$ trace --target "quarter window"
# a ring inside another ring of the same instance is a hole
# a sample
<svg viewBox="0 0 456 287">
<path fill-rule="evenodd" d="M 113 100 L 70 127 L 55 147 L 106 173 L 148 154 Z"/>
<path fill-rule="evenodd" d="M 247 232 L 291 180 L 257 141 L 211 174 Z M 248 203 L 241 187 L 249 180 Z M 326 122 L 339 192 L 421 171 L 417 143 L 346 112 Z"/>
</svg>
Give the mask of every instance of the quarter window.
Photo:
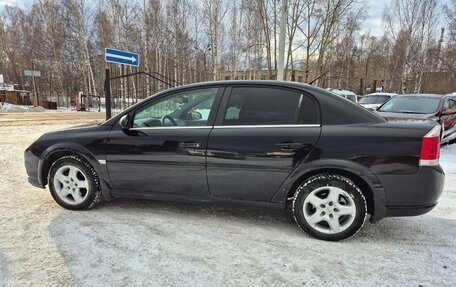
<svg viewBox="0 0 456 287">
<path fill-rule="evenodd" d="M 318 124 L 318 110 L 316 105 L 312 99 L 307 96 L 295 91 L 281 89 L 271 88 L 240 87 L 238 88 L 233 88 L 228 103 L 224 118 L 223 125 L 275 125 L 298 124 Z"/>
</svg>

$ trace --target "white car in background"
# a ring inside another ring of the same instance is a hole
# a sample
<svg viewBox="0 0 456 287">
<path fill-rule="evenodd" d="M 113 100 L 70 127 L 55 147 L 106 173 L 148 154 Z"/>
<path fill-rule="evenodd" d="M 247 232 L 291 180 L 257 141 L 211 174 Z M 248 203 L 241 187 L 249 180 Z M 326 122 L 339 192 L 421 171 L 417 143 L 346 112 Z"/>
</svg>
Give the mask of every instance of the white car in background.
<svg viewBox="0 0 456 287">
<path fill-rule="evenodd" d="M 355 103 L 359 102 L 357 100 L 357 95 L 351 91 L 347 90 L 339 89 L 328 88 L 327 90 L 337 95 L 353 102 Z"/>
<path fill-rule="evenodd" d="M 397 95 L 396 93 L 371 93 L 361 98 L 358 103 L 362 106 L 368 109 L 375 110 L 377 110 L 381 105 L 385 103 L 393 97 Z"/>
</svg>

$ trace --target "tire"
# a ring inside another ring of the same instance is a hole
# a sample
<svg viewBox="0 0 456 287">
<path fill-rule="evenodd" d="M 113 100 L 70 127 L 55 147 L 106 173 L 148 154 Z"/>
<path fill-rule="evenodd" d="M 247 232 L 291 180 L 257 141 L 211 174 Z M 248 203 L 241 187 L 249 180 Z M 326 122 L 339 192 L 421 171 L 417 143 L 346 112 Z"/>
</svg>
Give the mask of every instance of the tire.
<svg viewBox="0 0 456 287">
<path fill-rule="evenodd" d="M 97 173 L 91 165 L 86 160 L 79 156 L 73 155 L 61 157 L 52 164 L 49 173 L 49 186 L 51 194 L 55 201 L 61 206 L 67 209 L 74 210 L 83 210 L 90 209 L 102 200 L 101 190 Z"/>
<path fill-rule="evenodd" d="M 359 188 L 353 181 L 346 177 L 336 174 L 325 173 L 313 176 L 306 180 L 298 187 L 293 200 L 293 215 L 297 224 L 304 232 L 313 237 L 324 240 L 331 241 L 338 241 L 346 239 L 357 233 L 363 225 L 367 216 L 367 206 L 365 197 Z"/>
</svg>

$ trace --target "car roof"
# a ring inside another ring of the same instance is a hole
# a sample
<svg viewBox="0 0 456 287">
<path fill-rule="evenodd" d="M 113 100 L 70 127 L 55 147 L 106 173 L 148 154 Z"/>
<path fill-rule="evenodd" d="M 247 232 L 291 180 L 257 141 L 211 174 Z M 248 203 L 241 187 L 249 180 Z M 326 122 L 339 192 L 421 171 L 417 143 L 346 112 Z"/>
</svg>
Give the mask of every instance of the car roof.
<svg viewBox="0 0 456 287">
<path fill-rule="evenodd" d="M 387 93 L 377 92 L 375 93 L 371 93 L 364 96 L 364 97 L 373 96 L 395 96 L 399 94 L 395 93 Z"/>
<path fill-rule="evenodd" d="M 341 89 L 337 89 L 329 88 L 327 90 L 335 94 L 340 95 L 353 95 L 357 96 L 356 95 L 354 92 L 347 90 Z"/>
<path fill-rule="evenodd" d="M 180 86 L 178 86 L 161 91 L 151 96 L 152 96 L 173 91 L 178 91 L 182 89 L 194 88 L 203 87 L 219 86 L 224 85 L 222 86 L 239 85 L 237 86 L 245 85 L 266 86 L 281 87 L 299 89 L 303 89 L 310 92 L 312 91 L 316 91 L 318 92 L 324 90 L 324 89 L 305 83 L 287 81 L 269 80 L 221 80 L 217 81 L 210 81 L 187 84 Z M 333 93 L 329 93 L 332 95 L 337 96 Z"/>
<path fill-rule="evenodd" d="M 210 81 L 194 83 L 190 84 L 186 84 L 185 87 L 190 87 L 218 85 L 264 85 L 285 86 L 290 86 L 312 87 L 312 86 L 306 83 L 294 82 L 289 81 L 269 80 L 219 80 L 217 81 Z"/>
<path fill-rule="evenodd" d="M 431 98 L 443 98 L 447 97 L 445 95 L 435 94 L 401 94 L 403 95 L 398 95 L 395 97 L 414 97 Z"/>
</svg>

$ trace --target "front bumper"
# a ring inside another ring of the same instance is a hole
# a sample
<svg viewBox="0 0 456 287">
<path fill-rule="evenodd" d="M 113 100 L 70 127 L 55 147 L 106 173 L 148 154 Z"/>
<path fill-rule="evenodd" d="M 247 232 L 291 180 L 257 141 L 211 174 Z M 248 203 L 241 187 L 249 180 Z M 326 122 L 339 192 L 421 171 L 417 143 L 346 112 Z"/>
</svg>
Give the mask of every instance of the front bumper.
<svg viewBox="0 0 456 287">
<path fill-rule="evenodd" d="M 383 186 L 386 198 L 386 217 L 401 216 L 412 216 L 424 214 L 430 211 L 435 207 L 440 196 L 443 190 L 445 174 L 440 165 L 432 167 L 420 167 L 417 173 L 406 175 L 379 175 L 378 177 Z"/>
<path fill-rule="evenodd" d="M 44 190 L 44 187 L 39 177 L 38 167 L 39 161 L 39 157 L 33 154 L 33 153 L 30 149 L 26 149 L 24 153 L 24 162 L 29 183 L 36 187 L 43 188 Z"/>
</svg>

